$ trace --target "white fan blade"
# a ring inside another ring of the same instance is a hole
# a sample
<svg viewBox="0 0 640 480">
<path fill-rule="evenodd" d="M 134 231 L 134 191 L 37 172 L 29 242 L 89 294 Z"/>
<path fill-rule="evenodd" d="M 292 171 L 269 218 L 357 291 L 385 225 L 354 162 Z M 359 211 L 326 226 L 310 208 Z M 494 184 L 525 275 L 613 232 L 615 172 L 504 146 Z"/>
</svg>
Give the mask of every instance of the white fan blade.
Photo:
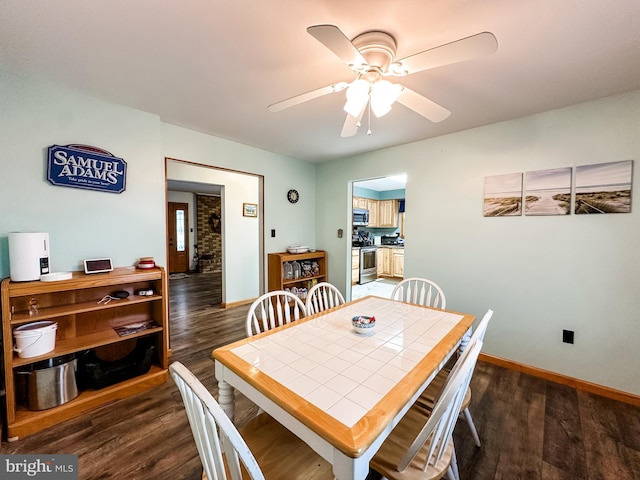
<svg viewBox="0 0 640 480">
<path fill-rule="evenodd" d="M 362 109 L 357 117 L 347 114 L 341 133 L 341 137 L 349 137 L 354 136 L 357 132 L 359 126 L 365 111 L 368 104 L 368 101 Z"/>
<path fill-rule="evenodd" d="M 402 91 L 398 97 L 397 102 L 416 112 L 429 120 L 435 123 L 442 121 L 450 116 L 451 112 L 440 105 L 409 89 L 404 86 Z"/>
<path fill-rule="evenodd" d="M 333 25 L 315 25 L 307 28 L 307 32 L 319 41 L 336 55 L 344 62 L 351 67 L 358 68 L 364 66 L 368 66 L 368 63 L 358 50 L 344 34 L 339 28 Z"/>
<path fill-rule="evenodd" d="M 327 86 L 308 92 L 295 96 L 283 101 L 272 104 L 267 107 L 270 112 L 277 112 L 296 105 L 328 94 L 337 92 L 345 89 L 349 85 L 345 82 L 341 82 Z"/>
<path fill-rule="evenodd" d="M 389 69 L 391 74 L 405 75 L 414 73 L 425 70 L 456 63 L 492 54 L 497 50 L 497 41 L 494 35 L 489 32 L 484 32 L 455 41 L 418 53 L 397 61 Z"/>
</svg>

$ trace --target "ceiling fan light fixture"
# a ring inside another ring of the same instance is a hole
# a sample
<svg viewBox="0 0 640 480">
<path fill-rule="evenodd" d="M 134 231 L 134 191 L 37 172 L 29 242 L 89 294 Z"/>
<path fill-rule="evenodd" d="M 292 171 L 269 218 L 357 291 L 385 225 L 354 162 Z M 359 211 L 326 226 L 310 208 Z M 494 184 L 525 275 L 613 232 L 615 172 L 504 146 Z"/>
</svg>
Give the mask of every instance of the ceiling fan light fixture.
<svg viewBox="0 0 640 480">
<path fill-rule="evenodd" d="M 350 85 L 346 82 L 338 82 L 332 86 L 333 92 L 338 92 L 343 90 L 347 88 Z"/>
<path fill-rule="evenodd" d="M 387 73 L 387 75 L 399 76 L 405 76 L 409 74 L 408 70 L 403 66 L 401 62 L 394 62 L 389 65 L 389 67 Z"/>
<path fill-rule="evenodd" d="M 402 90 L 402 86 L 398 84 L 393 84 L 386 80 L 381 80 L 372 85 L 371 91 L 371 107 L 376 117 L 380 118 L 389 112 L 393 104 L 397 99 Z"/>
<path fill-rule="evenodd" d="M 341 134 L 342 138 L 355 135 L 365 111 L 369 105 L 367 120 L 371 123 L 371 111 L 379 118 L 389 112 L 393 104 L 397 102 L 432 122 L 440 122 L 452 115 L 449 110 L 405 86 L 381 80 L 386 76 L 395 76 L 400 77 L 492 54 L 498 49 L 498 42 L 491 32 L 483 32 L 440 45 L 396 60 L 396 42 L 393 36 L 387 32 L 374 30 L 362 33 L 351 40 L 335 25 L 321 24 L 308 27 L 307 32 L 332 52 L 356 73 L 357 79 L 349 83 L 340 82 L 303 93 L 268 106 L 269 111 L 276 112 L 325 95 L 338 92 L 346 89 L 346 103 L 343 108 L 347 113 Z"/>
<path fill-rule="evenodd" d="M 365 107 L 369 97 L 370 83 L 362 78 L 358 78 L 348 86 L 346 94 L 347 101 L 343 109 L 350 115 L 357 118 L 364 108 Z"/>
</svg>

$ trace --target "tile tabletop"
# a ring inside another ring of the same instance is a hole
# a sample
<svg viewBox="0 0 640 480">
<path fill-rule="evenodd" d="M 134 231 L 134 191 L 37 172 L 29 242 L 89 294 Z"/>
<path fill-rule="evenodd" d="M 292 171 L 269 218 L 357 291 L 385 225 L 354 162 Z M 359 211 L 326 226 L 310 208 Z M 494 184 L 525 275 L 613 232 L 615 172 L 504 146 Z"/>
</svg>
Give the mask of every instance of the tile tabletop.
<svg viewBox="0 0 640 480">
<path fill-rule="evenodd" d="M 348 428 L 352 427 L 412 370 L 463 318 L 462 314 L 425 308 L 376 297 L 370 297 L 301 322 L 293 328 L 286 328 L 258 336 L 231 349 L 233 354 L 331 416 Z M 376 326 L 371 334 L 356 333 L 352 328 L 351 318 L 358 315 L 376 316 Z"/>
</svg>

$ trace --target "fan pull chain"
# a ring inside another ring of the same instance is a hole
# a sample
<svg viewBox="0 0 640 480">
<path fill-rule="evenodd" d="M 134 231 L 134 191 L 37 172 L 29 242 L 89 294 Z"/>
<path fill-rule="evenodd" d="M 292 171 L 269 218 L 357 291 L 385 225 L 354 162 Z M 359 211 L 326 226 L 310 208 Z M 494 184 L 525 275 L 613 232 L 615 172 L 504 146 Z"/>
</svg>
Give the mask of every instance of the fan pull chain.
<svg viewBox="0 0 640 480">
<path fill-rule="evenodd" d="M 368 107 L 368 128 L 367 135 L 371 135 L 371 103 L 369 100 Z"/>
</svg>

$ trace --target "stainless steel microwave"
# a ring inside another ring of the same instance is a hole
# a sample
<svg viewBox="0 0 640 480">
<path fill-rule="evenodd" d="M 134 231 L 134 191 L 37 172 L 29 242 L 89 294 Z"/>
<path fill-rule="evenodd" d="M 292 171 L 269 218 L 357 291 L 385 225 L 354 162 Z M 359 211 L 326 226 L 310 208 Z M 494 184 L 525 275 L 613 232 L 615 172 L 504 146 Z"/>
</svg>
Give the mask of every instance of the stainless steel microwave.
<svg viewBox="0 0 640 480">
<path fill-rule="evenodd" d="M 353 222 L 352 222 L 354 226 L 367 226 L 369 222 L 369 210 L 363 209 L 354 208 L 353 211 Z"/>
</svg>

